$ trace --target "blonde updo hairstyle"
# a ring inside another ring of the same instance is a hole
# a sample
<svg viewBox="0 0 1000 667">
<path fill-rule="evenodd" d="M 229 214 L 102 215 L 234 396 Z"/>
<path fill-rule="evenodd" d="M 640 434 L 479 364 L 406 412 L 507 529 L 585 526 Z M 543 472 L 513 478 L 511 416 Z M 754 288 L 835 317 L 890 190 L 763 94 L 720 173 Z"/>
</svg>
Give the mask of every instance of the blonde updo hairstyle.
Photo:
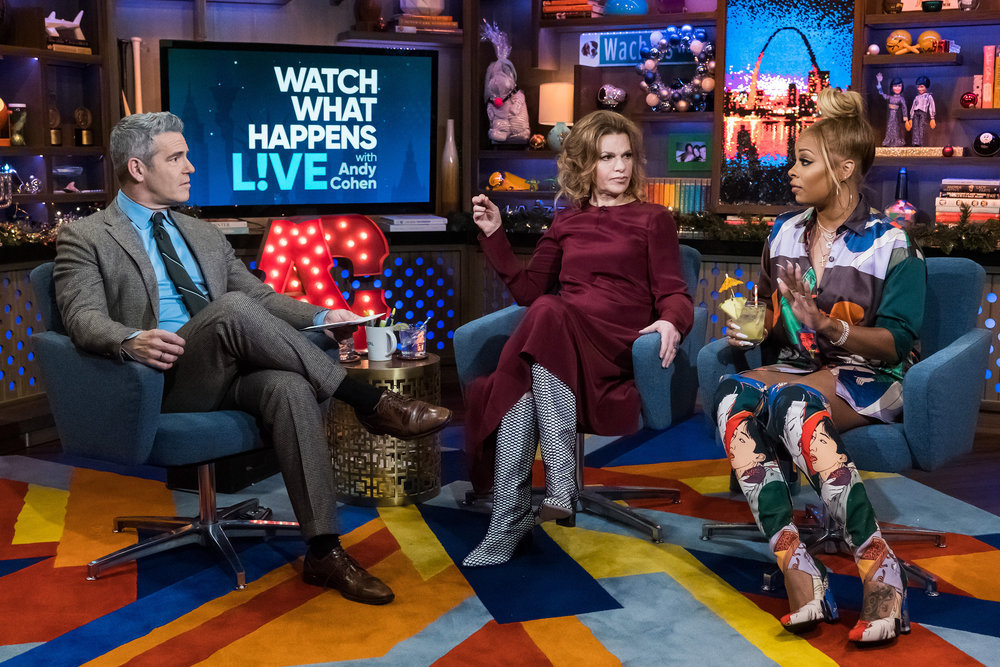
<svg viewBox="0 0 1000 667">
<path fill-rule="evenodd" d="M 638 200 L 645 199 L 645 160 L 641 133 L 633 122 L 620 114 L 609 110 L 599 110 L 588 114 L 574 124 L 570 133 L 564 142 L 563 149 L 558 158 L 558 183 L 560 188 L 555 201 L 564 196 L 578 209 L 590 200 L 594 184 L 594 176 L 600 156 L 599 144 L 601 139 L 607 135 L 624 134 L 628 137 L 633 158 L 631 180 L 626 193 Z"/>
<path fill-rule="evenodd" d="M 875 133 L 867 119 L 861 95 L 855 91 L 844 91 L 834 88 L 826 88 L 820 92 L 817 102 L 820 120 L 804 130 L 801 136 L 813 135 L 819 145 L 821 156 L 831 187 L 839 196 L 841 183 L 835 168 L 843 160 L 853 160 L 856 167 L 851 177 L 859 186 L 874 162 L 876 140 Z"/>
</svg>

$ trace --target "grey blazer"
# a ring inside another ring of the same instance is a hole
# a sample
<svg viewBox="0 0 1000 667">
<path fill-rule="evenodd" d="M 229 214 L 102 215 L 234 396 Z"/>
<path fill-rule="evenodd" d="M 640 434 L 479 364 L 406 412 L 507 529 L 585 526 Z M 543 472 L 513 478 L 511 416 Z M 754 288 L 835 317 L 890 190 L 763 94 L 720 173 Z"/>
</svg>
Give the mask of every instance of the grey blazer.
<svg viewBox="0 0 1000 667">
<path fill-rule="evenodd" d="M 137 232 L 115 201 L 107 209 L 63 226 L 57 238 L 54 276 L 57 302 L 67 331 L 76 346 L 93 353 L 118 358 L 122 342 L 135 331 L 158 328 L 159 298 L 154 270 Z M 202 271 L 212 301 L 229 291 L 240 291 L 257 300 L 271 313 L 298 328 L 311 325 L 320 308 L 277 293 L 250 273 L 221 232 L 211 224 L 183 214 L 171 212 L 171 217 L 183 235 Z"/>
</svg>

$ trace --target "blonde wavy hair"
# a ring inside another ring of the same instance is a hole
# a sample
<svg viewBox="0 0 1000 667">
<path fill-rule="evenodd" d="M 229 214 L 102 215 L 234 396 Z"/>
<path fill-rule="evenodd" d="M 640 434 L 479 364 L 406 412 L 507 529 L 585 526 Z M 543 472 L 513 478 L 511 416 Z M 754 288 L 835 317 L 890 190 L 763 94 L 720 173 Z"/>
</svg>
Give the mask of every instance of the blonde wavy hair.
<svg viewBox="0 0 1000 667">
<path fill-rule="evenodd" d="M 853 160 L 857 166 L 853 176 L 860 183 L 871 167 L 875 157 L 876 135 L 866 117 L 863 99 L 857 91 L 843 91 L 833 88 L 826 88 L 820 92 L 816 103 L 821 119 L 803 131 L 801 136 L 815 135 L 831 188 L 839 195 L 841 184 L 836 174 L 834 161 Z"/>
<path fill-rule="evenodd" d="M 557 162 L 559 191 L 556 197 L 557 202 L 562 197 L 566 197 L 574 207 L 580 208 L 590 199 L 594 184 L 594 176 L 600 156 L 599 143 L 604 136 L 616 134 L 627 134 L 633 156 L 631 180 L 626 192 L 639 200 L 645 199 L 645 159 L 642 136 L 638 128 L 632 121 L 618 113 L 606 110 L 599 110 L 588 114 L 575 123 L 563 146 Z"/>
</svg>

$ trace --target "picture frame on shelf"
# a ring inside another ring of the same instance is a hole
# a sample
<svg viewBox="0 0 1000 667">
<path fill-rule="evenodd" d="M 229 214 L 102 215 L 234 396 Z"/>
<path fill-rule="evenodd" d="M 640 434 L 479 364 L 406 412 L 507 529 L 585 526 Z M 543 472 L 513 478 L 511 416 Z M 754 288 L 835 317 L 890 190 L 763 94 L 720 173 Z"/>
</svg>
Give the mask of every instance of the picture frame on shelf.
<svg viewBox="0 0 1000 667">
<path fill-rule="evenodd" d="M 667 163 L 670 172 L 706 172 L 711 171 L 712 159 L 712 138 L 709 132 L 697 132 L 695 133 L 682 133 L 670 134 L 668 138 Z"/>
</svg>

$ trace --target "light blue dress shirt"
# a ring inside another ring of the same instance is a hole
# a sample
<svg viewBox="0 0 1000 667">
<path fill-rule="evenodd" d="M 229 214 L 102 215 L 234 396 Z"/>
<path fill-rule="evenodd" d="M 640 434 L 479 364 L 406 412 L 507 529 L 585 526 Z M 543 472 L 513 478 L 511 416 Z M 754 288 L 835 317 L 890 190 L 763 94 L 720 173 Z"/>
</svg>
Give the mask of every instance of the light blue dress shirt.
<svg viewBox="0 0 1000 667">
<path fill-rule="evenodd" d="M 135 202 L 119 190 L 117 197 L 117 203 L 129 219 L 139 235 L 140 240 L 149 257 L 156 276 L 159 299 L 159 318 L 158 327 L 168 331 L 175 332 L 189 320 L 190 316 L 175 285 L 169 276 L 153 236 L 151 217 L 156 212 Z M 184 238 L 172 220 L 169 211 L 164 211 L 167 221 L 164 226 L 181 262 L 196 285 L 204 294 L 208 295 L 207 286 L 199 266 Z"/>
</svg>

